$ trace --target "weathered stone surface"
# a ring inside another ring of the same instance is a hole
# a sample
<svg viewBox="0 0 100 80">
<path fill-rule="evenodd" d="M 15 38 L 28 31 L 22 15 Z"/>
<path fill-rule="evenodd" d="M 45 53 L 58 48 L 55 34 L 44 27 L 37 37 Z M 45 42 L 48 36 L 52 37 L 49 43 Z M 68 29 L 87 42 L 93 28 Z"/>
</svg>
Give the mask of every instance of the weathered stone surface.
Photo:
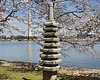
<svg viewBox="0 0 100 80">
<path fill-rule="evenodd" d="M 43 60 L 39 60 L 39 62 L 41 66 L 40 67 L 43 71 L 43 80 L 57 80 L 57 70 L 61 67 L 56 65 L 58 65 L 58 64 L 62 62 L 62 60 L 60 59 L 58 60 L 59 57 L 61 57 L 61 54 L 56 54 L 62 50 L 57 47 L 60 46 L 60 43 L 56 43 L 61 40 L 60 39 L 59 37 L 58 39 L 58 35 L 59 35 L 57 31 L 58 31 L 57 25 L 58 27 L 58 25 L 59 24 L 54 21 L 53 12 L 53 4 L 51 1 L 49 4 L 49 17 L 48 15 L 49 20 L 43 24 L 45 25 L 43 26 L 47 26 L 46 27 L 42 29 L 45 31 L 42 35 L 45 37 L 41 39 L 44 41 L 45 41 L 45 43 L 41 43 L 41 44 L 44 48 L 45 49 L 40 49 L 41 52 L 43 52 L 43 54 L 40 54 L 40 56 L 42 59 Z M 54 67 L 51 67 L 52 66 Z"/>
<path fill-rule="evenodd" d="M 50 19 L 49 21 L 44 23 L 44 26 L 58 26 L 59 23 L 57 23 L 54 21 L 50 22 Z"/>
<path fill-rule="evenodd" d="M 60 68 L 60 66 L 51 67 L 39 66 L 39 68 L 45 71 L 58 71 Z"/>
<path fill-rule="evenodd" d="M 57 77 L 56 73 L 57 75 L 57 71 L 43 71 L 44 77 L 43 75 L 43 80 L 58 80 Z"/>
<path fill-rule="evenodd" d="M 49 65 L 47 64 L 54 65 L 61 63 L 63 61 L 60 59 L 58 60 L 39 60 L 40 65 L 46 64 Z"/>
<path fill-rule="evenodd" d="M 43 41 L 60 41 L 60 38 L 42 38 Z"/>
<path fill-rule="evenodd" d="M 60 43 L 41 43 L 41 46 L 50 47 L 55 47 L 60 46 Z"/>
<path fill-rule="evenodd" d="M 40 54 L 40 57 L 43 58 L 50 58 L 48 59 L 53 58 L 60 58 L 61 56 L 61 54 Z"/>
<path fill-rule="evenodd" d="M 57 32 L 45 32 L 41 34 L 44 36 L 58 36 L 60 34 Z"/>
<path fill-rule="evenodd" d="M 60 52 L 61 50 L 60 48 L 52 49 L 54 48 L 50 49 L 47 49 L 43 48 L 45 49 L 41 48 L 40 51 L 45 52 Z"/>
<path fill-rule="evenodd" d="M 48 28 L 43 28 L 44 31 L 58 31 L 58 28 L 50 27 Z"/>
</svg>

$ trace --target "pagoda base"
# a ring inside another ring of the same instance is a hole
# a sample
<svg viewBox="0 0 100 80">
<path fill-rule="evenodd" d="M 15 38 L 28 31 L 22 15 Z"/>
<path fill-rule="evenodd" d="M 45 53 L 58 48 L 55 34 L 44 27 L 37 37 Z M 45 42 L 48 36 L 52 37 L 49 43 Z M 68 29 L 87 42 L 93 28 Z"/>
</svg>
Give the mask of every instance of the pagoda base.
<svg viewBox="0 0 100 80">
<path fill-rule="evenodd" d="M 57 71 L 43 71 L 43 80 L 58 80 L 57 77 Z"/>
</svg>

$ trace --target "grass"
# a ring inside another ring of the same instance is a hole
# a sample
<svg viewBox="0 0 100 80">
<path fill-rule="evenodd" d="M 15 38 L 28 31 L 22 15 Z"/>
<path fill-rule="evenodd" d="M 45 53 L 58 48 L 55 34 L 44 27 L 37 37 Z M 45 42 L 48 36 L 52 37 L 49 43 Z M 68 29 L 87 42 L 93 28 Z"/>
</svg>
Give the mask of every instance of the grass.
<svg viewBox="0 0 100 80">
<path fill-rule="evenodd" d="M 29 80 L 42 80 L 42 72 L 40 71 L 34 71 L 26 69 L 20 69 L 7 67 L 0 67 L 0 80 L 26 80 L 24 79 Z"/>
<path fill-rule="evenodd" d="M 0 80 L 42 80 L 42 74 L 43 76 L 42 71 L 35 71 L 26 69 L 22 69 L 7 67 L 0 67 Z M 81 76 L 70 76 L 63 74 L 58 74 L 58 78 L 61 80 L 100 80 L 100 79 L 96 78 L 85 77 Z"/>
</svg>

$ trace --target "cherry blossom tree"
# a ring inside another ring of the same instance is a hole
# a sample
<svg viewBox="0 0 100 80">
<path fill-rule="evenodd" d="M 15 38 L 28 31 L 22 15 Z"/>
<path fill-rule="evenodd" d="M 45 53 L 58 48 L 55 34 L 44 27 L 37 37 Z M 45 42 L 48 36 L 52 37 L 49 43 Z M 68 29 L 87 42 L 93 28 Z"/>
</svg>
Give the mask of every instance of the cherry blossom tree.
<svg viewBox="0 0 100 80">
<path fill-rule="evenodd" d="M 7 28 L 9 24 L 9 29 L 12 28 L 13 28 L 21 32 L 23 32 L 14 25 L 11 25 L 10 21 L 9 20 L 17 19 L 20 22 L 22 22 L 27 25 L 28 19 L 28 12 L 31 11 L 32 15 L 32 25 L 35 25 L 35 27 L 33 27 L 33 30 L 39 28 L 44 27 L 43 24 L 44 21 L 48 19 L 48 2 L 51 1 L 54 3 L 54 17 L 57 23 L 58 21 L 59 25 L 60 31 L 59 29 L 61 39 L 62 41 L 66 41 L 65 46 L 63 44 L 62 48 L 66 50 L 74 47 L 80 51 L 89 50 L 92 54 L 96 53 L 98 53 L 94 51 L 93 46 L 99 39 L 100 41 L 100 1 L 98 0 L 0 0 L 0 26 L 2 26 L 2 28 L 0 30 L 1 32 L 3 28 Z M 90 38 L 90 34 L 93 33 L 95 34 L 95 37 Z M 87 43 L 83 42 L 82 44 L 80 41 L 90 41 Z M 69 47 L 65 48 L 66 44 L 71 46 Z"/>
<path fill-rule="evenodd" d="M 13 9 L 12 10 L 8 9 L 8 8 L 12 7 L 10 6 L 7 8 L 6 5 L 7 7 L 10 3 L 8 2 L 11 0 L 0 0 L 0 27 L 1 25 L 0 32 L 1 30 L 3 34 L 3 29 L 5 28 L 10 30 L 8 31 L 12 34 L 13 34 L 11 30 L 11 28 L 12 28 L 20 32 L 25 33 L 23 31 L 18 28 L 13 24 L 8 20 L 11 20 L 11 17 L 13 17 L 12 14 L 13 16 L 16 11 L 14 7 L 13 6 Z M 13 5 L 14 6 L 14 4 L 10 4 Z M 13 3 L 13 0 L 12 1 Z"/>
</svg>

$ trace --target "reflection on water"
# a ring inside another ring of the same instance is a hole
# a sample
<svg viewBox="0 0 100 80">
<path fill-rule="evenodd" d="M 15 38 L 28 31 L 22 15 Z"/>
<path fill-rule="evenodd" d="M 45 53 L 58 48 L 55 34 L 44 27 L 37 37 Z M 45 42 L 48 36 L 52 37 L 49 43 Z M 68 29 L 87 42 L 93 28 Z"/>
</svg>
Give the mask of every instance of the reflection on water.
<svg viewBox="0 0 100 80">
<path fill-rule="evenodd" d="M 9 42 L 0 42 L 0 59 L 7 60 L 18 61 L 29 62 L 36 63 L 40 62 L 38 60 L 40 59 L 39 55 L 41 54 L 40 50 L 41 46 L 35 42 L 20 41 L 22 42 L 16 41 L 17 42 L 13 41 L 14 42 L 7 41 Z M 59 65 L 73 67 L 88 68 L 100 69 L 100 59 L 94 58 L 94 60 L 92 54 L 87 54 L 89 53 L 83 54 L 85 53 L 80 54 L 82 53 L 77 53 L 73 48 L 72 50 L 66 51 L 66 54 L 69 56 L 65 56 L 65 58 L 63 54 L 61 58 L 62 59 L 62 63 Z M 97 51 L 100 51 L 100 44 L 99 44 L 95 46 L 95 49 L 97 49 Z"/>
<path fill-rule="evenodd" d="M 28 41 L 27 48 L 28 53 L 27 51 L 28 55 L 28 62 L 32 62 L 32 51 L 31 46 L 32 48 L 31 43 L 31 41 Z"/>
</svg>

